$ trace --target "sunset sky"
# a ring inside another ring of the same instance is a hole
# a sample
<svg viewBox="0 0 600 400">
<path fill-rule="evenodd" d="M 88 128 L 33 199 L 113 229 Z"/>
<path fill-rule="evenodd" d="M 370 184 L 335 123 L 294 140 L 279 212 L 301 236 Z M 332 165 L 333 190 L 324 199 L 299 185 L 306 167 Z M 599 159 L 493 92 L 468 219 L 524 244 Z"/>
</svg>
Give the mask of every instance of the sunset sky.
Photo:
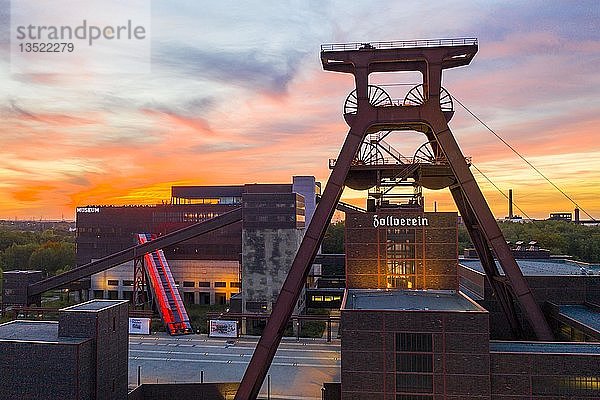
<svg viewBox="0 0 600 400">
<path fill-rule="evenodd" d="M 192 185 L 291 182 L 291 175 L 314 175 L 325 184 L 329 174 L 327 159 L 336 157 L 348 129 L 342 118 L 343 101 L 353 88 L 352 76 L 322 71 L 318 47 L 324 43 L 358 42 L 426 38 L 478 37 L 480 50 L 470 66 L 445 72 L 443 86 L 510 143 L 593 216 L 600 218 L 600 28 L 600 6 L 598 1 L 348 1 L 152 1 L 151 40 L 152 48 L 151 73 L 103 74 L 58 71 L 54 74 L 13 74 L 10 67 L 9 40 L 10 10 L 8 0 L 0 0 L 0 88 L 0 219 L 73 219 L 76 206 L 107 204 L 151 204 L 170 199 L 170 185 Z M 545 218 L 552 211 L 571 211 L 575 207 L 458 106 L 451 127 L 466 156 L 502 190 L 514 189 L 516 204 L 532 217 Z M 507 214 L 506 201 L 480 174 L 474 172 L 497 218 Z M 389 141 L 409 157 L 425 139 L 423 135 L 398 133 Z M 446 190 L 426 193 L 426 209 L 431 210 L 435 200 L 440 210 L 456 210 Z M 371 77 L 374 83 L 418 83 L 414 74 Z M 388 88 L 392 97 L 403 98 L 407 85 Z M 354 203 L 362 194 L 348 191 L 343 198 Z"/>
</svg>

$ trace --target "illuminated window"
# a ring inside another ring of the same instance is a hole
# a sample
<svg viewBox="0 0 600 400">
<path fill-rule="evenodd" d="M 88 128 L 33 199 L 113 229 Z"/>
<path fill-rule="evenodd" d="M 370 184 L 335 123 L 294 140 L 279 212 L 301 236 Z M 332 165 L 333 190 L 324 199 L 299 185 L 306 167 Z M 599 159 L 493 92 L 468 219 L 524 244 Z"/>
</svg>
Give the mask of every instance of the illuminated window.
<svg viewBox="0 0 600 400">
<path fill-rule="evenodd" d="M 117 286 L 119 285 L 119 281 L 117 280 L 108 280 L 107 283 L 109 286 Z"/>
<path fill-rule="evenodd" d="M 214 282 L 214 286 L 215 288 L 219 287 L 220 288 L 226 287 L 226 282 L 219 281 L 215 281 L 217 282 Z"/>
<path fill-rule="evenodd" d="M 134 285 L 134 281 L 132 280 L 124 280 L 123 282 L 123 286 L 132 286 Z"/>
<path fill-rule="evenodd" d="M 241 288 L 241 282 L 230 282 L 230 287 L 233 288 Z"/>
<path fill-rule="evenodd" d="M 399 288 L 410 289 L 415 287 L 416 263 L 416 259 L 405 259 L 402 257 L 398 257 L 397 253 L 389 252 L 387 260 L 387 283 L 389 288 Z M 388 248 L 392 246 L 388 246 Z"/>
</svg>

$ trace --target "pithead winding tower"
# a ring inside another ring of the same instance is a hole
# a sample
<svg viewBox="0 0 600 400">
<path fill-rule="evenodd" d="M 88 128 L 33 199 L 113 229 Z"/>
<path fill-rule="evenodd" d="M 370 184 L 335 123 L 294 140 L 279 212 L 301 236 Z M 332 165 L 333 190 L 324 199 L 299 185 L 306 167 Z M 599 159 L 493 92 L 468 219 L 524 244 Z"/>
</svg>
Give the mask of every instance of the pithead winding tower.
<svg viewBox="0 0 600 400">
<path fill-rule="evenodd" d="M 451 106 L 451 98 L 441 85 L 443 69 L 468 65 L 478 50 L 477 38 L 359 43 L 322 45 L 321 58 L 324 70 L 354 74 L 356 88 L 347 99 L 344 109 L 344 117 L 350 128 L 313 217 L 309 225 L 273 311 L 244 376 L 236 396 L 237 400 L 255 399 L 266 375 L 331 218 L 336 208 L 353 163 L 367 135 L 385 131 L 418 131 L 426 135 L 437 165 L 442 164 L 448 168 L 450 179 L 440 185 L 437 181 L 435 189 L 448 186 L 479 256 L 487 277 L 515 336 L 524 336 L 516 311 L 517 304 L 539 340 L 553 340 L 552 333 L 521 272 L 489 207 L 470 170 L 468 161 L 462 153 L 448 125 L 454 113 Z M 424 81 L 412 90 L 402 104 L 391 101 L 383 89 L 368 84 L 369 73 L 397 71 L 419 71 Z M 495 254 L 505 274 L 500 273 L 494 259 Z"/>
</svg>

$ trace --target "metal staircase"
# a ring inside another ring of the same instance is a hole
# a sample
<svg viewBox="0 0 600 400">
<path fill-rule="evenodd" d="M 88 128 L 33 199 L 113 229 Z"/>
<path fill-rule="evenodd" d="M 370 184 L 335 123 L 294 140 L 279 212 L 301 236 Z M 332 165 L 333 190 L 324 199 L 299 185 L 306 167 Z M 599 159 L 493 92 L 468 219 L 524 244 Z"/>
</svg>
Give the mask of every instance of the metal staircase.
<svg viewBox="0 0 600 400">
<path fill-rule="evenodd" d="M 167 330 L 170 335 L 178 335 L 192 333 L 192 329 L 188 316 L 164 254 L 162 250 L 160 249 L 144 255 L 146 272 L 150 281 L 152 293 L 156 302 L 159 313 Z M 138 243 L 142 244 L 152 240 L 152 235 L 145 233 L 137 234 Z"/>
</svg>

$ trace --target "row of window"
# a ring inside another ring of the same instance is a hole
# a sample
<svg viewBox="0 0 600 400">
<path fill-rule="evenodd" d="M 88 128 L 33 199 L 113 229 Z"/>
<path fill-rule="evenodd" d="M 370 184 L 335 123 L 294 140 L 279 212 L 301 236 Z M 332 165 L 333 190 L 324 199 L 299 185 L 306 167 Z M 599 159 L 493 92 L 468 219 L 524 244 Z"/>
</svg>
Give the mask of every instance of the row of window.
<svg viewBox="0 0 600 400">
<path fill-rule="evenodd" d="M 223 281 L 214 281 L 214 288 L 227 288 L 227 282 Z M 228 284 L 230 288 L 241 288 L 241 282 L 232 281 Z M 211 287 L 211 282 L 207 281 L 200 281 L 197 286 L 201 288 L 204 287 Z M 191 281 L 184 281 L 182 286 L 188 288 L 192 287 L 196 287 L 195 282 Z M 108 286 L 119 286 L 119 280 L 108 280 L 107 283 Z M 123 286 L 134 286 L 134 281 L 132 280 L 123 280 Z M 176 285 L 180 285 L 178 281 L 175 281 Z"/>
<path fill-rule="evenodd" d="M 183 292 L 183 299 L 186 304 L 196 304 L 207 305 L 211 304 L 211 292 L 199 292 L 197 302 L 194 292 Z M 93 295 L 95 299 L 108 299 L 115 300 L 119 299 L 119 291 L 115 290 L 110 290 L 106 291 L 106 297 L 104 290 L 94 290 Z M 214 304 L 227 304 L 227 294 L 222 292 L 218 292 L 214 294 Z M 122 299 L 133 301 L 133 291 L 129 290 L 124 290 L 122 293 Z"/>
<path fill-rule="evenodd" d="M 245 219 L 249 222 L 296 222 L 296 215 L 248 215 Z"/>
<path fill-rule="evenodd" d="M 247 201 L 245 202 L 244 203 L 244 208 L 294 208 L 297 204 L 293 202 L 279 203 L 271 203 L 262 201 L 256 202 Z"/>
<path fill-rule="evenodd" d="M 600 376 L 569 376 L 565 377 L 555 376 L 532 376 L 532 394 L 537 395 L 570 395 L 581 392 L 587 393 L 591 392 L 598 393 L 600 399 Z"/>
<path fill-rule="evenodd" d="M 200 222 L 209 219 L 214 218 L 220 215 L 220 213 L 216 212 L 209 212 L 193 213 L 189 212 L 191 213 L 184 213 L 183 216 L 183 222 Z"/>
<path fill-rule="evenodd" d="M 312 295 L 311 297 L 311 301 L 316 302 L 324 302 L 341 301 L 341 296 L 339 295 L 324 295 L 326 296 L 320 295 Z"/>
</svg>

